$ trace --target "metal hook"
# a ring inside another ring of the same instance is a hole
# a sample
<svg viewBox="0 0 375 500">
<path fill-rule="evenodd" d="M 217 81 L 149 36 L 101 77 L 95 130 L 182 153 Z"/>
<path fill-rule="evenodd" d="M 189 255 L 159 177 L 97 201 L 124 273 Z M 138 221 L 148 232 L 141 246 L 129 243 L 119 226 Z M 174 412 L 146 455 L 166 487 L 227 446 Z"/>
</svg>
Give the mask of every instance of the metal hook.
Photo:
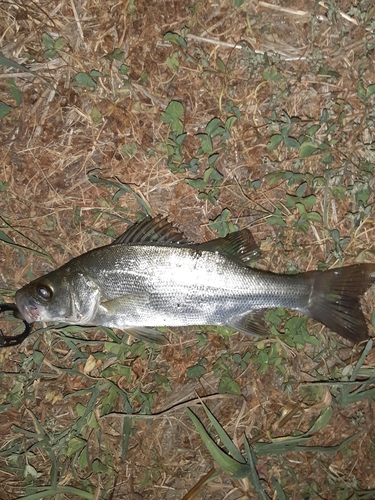
<svg viewBox="0 0 375 500">
<path fill-rule="evenodd" d="M 9 347 L 21 344 L 30 334 L 34 323 L 29 323 L 22 319 L 16 304 L 3 303 L 5 304 L 0 304 L 0 313 L 6 311 L 13 311 L 13 315 L 21 319 L 25 323 L 25 328 L 24 332 L 18 335 L 14 336 L 5 336 L 0 328 L 0 348 L 4 348 Z"/>
</svg>

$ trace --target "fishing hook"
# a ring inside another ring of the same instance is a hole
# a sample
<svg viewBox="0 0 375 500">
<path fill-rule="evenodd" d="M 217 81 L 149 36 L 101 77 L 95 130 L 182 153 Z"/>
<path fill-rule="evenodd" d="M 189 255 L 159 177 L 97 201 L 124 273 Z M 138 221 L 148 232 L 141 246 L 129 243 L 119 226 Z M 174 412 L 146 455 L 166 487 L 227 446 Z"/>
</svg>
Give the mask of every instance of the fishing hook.
<svg viewBox="0 0 375 500">
<path fill-rule="evenodd" d="M 34 323 L 29 323 L 25 320 L 24 320 L 20 314 L 16 304 L 3 303 L 5 304 L 0 304 L 0 313 L 7 311 L 13 311 L 13 315 L 17 318 L 21 319 L 25 323 L 25 328 L 24 332 L 18 335 L 12 336 L 5 336 L 0 328 L 0 348 L 4 348 L 9 347 L 21 344 L 30 334 Z"/>
</svg>

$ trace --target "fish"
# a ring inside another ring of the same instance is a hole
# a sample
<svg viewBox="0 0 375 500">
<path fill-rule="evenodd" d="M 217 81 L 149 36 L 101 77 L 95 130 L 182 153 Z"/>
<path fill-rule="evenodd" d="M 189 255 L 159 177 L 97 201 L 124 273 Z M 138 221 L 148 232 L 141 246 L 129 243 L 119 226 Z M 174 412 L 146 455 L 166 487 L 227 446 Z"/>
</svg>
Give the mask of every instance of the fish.
<svg viewBox="0 0 375 500">
<path fill-rule="evenodd" d="M 375 263 L 363 263 L 322 271 L 310 271 L 293 274 L 278 274 L 254 267 L 259 250 L 250 230 L 246 228 L 229 234 L 225 237 L 198 244 L 188 241 L 180 230 L 160 215 L 153 218 L 149 217 L 129 227 L 125 233 L 108 245 L 96 248 L 74 258 L 57 269 L 27 284 L 16 292 L 15 300 L 21 315 L 29 323 L 37 321 L 66 323 L 74 325 L 90 325 L 117 328 L 143 341 L 164 345 L 168 341 L 157 328 L 214 325 L 227 326 L 237 331 L 257 337 L 270 335 L 264 315 L 268 309 L 280 307 L 296 311 L 315 320 L 354 344 L 368 339 L 368 328 L 359 299 L 375 282 Z"/>
</svg>

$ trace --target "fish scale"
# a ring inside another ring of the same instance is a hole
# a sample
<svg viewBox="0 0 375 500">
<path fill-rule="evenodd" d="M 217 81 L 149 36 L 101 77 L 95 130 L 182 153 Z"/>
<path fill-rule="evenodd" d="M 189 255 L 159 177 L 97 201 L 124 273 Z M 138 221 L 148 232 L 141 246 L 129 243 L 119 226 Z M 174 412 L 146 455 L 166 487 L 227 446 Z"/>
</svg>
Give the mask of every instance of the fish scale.
<svg viewBox="0 0 375 500">
<path fill-rule="evenodd" d="M 143 326 L 178 326 L 216 324 L 225 324 L 230 318 L 244 315 L 252 311 L 276 306 L 297 309 L 301 302 L 301 296 L 308 298 L 310 289 L 309 284 L 303 278 L 299 283 L 297 279 L 257 272 L 211 252 L 200 252 L 187 248 L 176 248 L 172 254 L 170 247 L 135 246 L 125 249 L 108 247 L 90 255 L 85 262 L 85 271 L 92 279 L 97 257 L 101 263 L 108 262 L 116 270 L 102 268 L 101 272 L 96 275 L 95 282 L 101 290 L 106 301 L 140 292 L 147 295 L 147 299 L 133 310 L 126 313 L 128 325 L 133 327 L 141 319 Z M 125 315 L 120 319 L 111 317 L 111 326 L 120 327 Z M 99 321 L 103 321 L 104 310 L 99 317 L 91 319 L 95 324 Z M 143 270 L 139 269 L 138 261 L 143 263 Z M 131 311 L 135 315 L 134 319 L 130 319 Z M 116 269 L 122 269 L 119 274 Z M 109 259 L 106 254 L 111 254 Z"/>
</svg>

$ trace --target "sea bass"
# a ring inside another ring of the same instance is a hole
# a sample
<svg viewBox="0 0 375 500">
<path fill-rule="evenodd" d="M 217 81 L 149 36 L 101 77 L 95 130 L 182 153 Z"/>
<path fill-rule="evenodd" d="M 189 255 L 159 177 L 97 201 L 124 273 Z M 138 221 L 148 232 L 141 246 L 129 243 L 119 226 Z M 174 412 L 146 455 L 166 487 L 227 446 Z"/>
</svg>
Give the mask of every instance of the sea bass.
<svg viewBox="0 0 375 500">
<path fill-rule="evenodd" d="M 359 342 L 369 337 L 366 322 L 360 307 L 359 297 L 375 282 L 375 264 L 361 264 L 324 271 L 312 271 L 291 275 L 283 275 L 251 268 L 250 264 L 258 254 L 258 248 L 249 230 L 245 229 L 215 240 L 200 244 L 189 243 L 180 231 L 160 215 L 153 219 L 149 218 L 131 227 L 111 244 L 90 251 L 73 259 L 61 267 L 31 282 L 16 292 L 16 302 L 20 312 L 27 322 L 50 321 L 81 325 L 100 325 L 124 330 L 139 339 L 163 344 L 167 342 L 162 333 L 153 328 L 200 325 L 226 325 L 237 331 L 256 336 L 267 336 L 267 326 L 263 317 L 265 310 L 277 307 L 292 309 L 316 320 L 352 342 Z"/>
</svg>

